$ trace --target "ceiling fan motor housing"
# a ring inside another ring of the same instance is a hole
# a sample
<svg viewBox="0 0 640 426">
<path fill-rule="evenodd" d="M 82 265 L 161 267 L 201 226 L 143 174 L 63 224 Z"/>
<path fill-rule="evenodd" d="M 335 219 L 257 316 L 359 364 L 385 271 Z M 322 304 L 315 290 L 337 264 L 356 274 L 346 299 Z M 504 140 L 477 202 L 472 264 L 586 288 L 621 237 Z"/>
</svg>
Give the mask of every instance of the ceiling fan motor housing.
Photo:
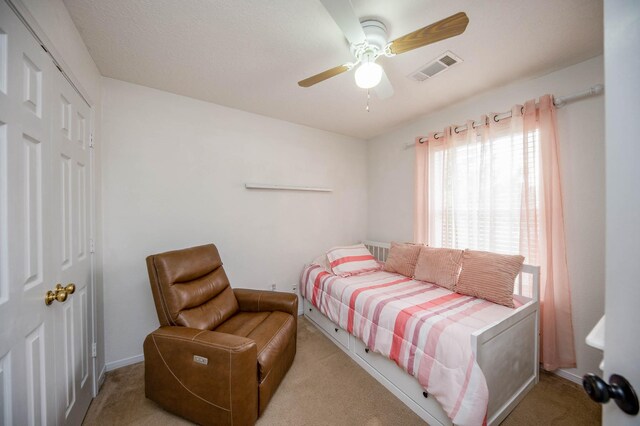
<svg viewBox="0 0 640 426">
<path fill-rule="evenodd" d="M 355 44 L 351 46 L 352 53 L 357 57 L 359 52 L 361 53 L 372 53 L 376 56 L 383 51 L 388 42 L 388 37 L 386 27 L 383 23 L 377 20 L 366 20 L 361 22 L 362 27 L 366 37 L 365 43 L 359 44 Z"/>
</svg>

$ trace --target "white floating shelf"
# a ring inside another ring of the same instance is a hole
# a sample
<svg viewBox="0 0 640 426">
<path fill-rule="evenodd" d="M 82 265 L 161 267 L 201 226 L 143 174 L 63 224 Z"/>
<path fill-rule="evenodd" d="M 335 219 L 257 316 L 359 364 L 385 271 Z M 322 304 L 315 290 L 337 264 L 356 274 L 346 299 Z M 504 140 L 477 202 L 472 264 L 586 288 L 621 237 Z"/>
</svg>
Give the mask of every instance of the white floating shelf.
<svg viewBox="0 0 640 426">
<path fill-rule="evenodd" d="M 603 315 L 596 325 L 587 336 L 585 340 L 588 345 L 592 347 L 600 350 L 604 350 L 605 336 L 605 316 Z"/>
<path fill-rule="evenodd" d="M 245 186 L 246 189 L 276 190 L 295 191 L 325 192 L 330 192 L 334 191 L 330 188 L 314 187 L 291 186 L 285 185 L 258 184 L 254 183 L 246 183 Z"/>
<path fill-rule="evenodd" d="M 588 345 L 594 348 L 604 351 L 605 347 L 605 317 L 604 314 L 596 325 L 587 336 L 585 340 Z M 599 365 L 600 370 L 604 371 L 604 358 Z"/>
</svg>

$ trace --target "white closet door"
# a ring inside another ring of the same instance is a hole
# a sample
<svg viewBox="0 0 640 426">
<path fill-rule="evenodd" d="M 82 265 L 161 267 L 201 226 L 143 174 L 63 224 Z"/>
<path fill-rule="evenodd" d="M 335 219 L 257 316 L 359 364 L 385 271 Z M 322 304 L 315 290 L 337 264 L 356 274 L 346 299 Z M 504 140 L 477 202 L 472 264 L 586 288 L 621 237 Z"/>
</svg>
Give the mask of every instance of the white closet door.
<svg viewBox="0 0 640 426">
<path fill-rule="evenodd" d="M 73 89 L 41 46 L 4 1 L 0 1 L 0 425 L 33 425 L 80 424 L 90 402 L 93 371 L 91 360 L 91 255 L 89 251 L 90 199 L 90 108 Z M 75 283 L 75 292 L 64 299 L 45 306 L 45 294 L 59 284 Z"/>
<path fill-rule="evenodd" d="M 44 303 L 45 292 L 56 284 L 51 253 L 55 250 L 50 230 L 53 226 L 49 213 L 53 187 L 49 177 L 51 173 L 50 111 L 47 107 L 54 67 L 49 57 L 4 2 L 0 2 L 0 257 L 0 417 L 3 424 L 39 425 L 56 424 L 55 375 L 53 310 Z"/>
<path fill-rule="evenodd" d="M 92 375 L 90 334 L 91 314 L 90 304 L 91 274 L 90 236 L 89 230 L 90 218 L 90 109 L 59 71 L 54 74 L 52 101 L 53 99 L 52 145 L 54 156 L 52 181 L 56 189 L 51 214 L 54 218 L 58 245 L 53 251 L 57 282 L 65 286 L 73 283 L 75 290 L 62 305 L 55 308 L 56 376 L 56 388 L 58 415 L 62 423 L 74 425 L 81 423 L 91 400 Z"/>
</svg>

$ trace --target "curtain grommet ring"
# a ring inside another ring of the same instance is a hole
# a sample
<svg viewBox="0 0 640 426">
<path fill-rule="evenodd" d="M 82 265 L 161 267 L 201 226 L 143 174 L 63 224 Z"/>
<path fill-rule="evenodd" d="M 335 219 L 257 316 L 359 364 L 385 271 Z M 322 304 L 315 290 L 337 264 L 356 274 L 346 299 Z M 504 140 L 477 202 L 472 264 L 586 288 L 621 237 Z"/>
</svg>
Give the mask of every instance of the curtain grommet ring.
<svg viewBox="0 0 640 426">
<path fill-rule="evenodd" d="M 454 129 L 454 133 L 459 134 L 458 127 L 455 127 Z"/>
<path fill-rule="evenodd" d="M 497 115 L 494 115 L 493 118 L 493 119 L 497 124 L 500 120 L 497 119 Z"/>
</svg>

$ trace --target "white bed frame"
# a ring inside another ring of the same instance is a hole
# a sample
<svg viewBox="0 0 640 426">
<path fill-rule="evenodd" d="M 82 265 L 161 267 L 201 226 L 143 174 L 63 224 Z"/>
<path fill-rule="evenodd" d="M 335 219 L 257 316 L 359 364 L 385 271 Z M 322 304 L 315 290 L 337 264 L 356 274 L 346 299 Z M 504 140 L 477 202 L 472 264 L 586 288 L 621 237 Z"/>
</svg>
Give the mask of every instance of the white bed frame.
<svg viewBox="0 0 640 426">
<path fill-rule="evenodd" d="M 515 287 L 515 295 L 523 304 L 504 319 L 489 325 L 471 334 L 471 344 L 478 363 L 485 376 L 489 391 L 489 398 L 487 420 L 487 425 L 499 425 L 538 381 L 539 363 L 538 358 L 539 332 L 539 267 L 524 264 Z M 368 349 L 363 342 L 335 324 L 321 313 L 308 300 L 304 299 L 304 315 L 357 363 L 431 426 L 439 425 L 446 426 L 453 424 L 435 398 L 427 394 L 414 377 L 408 374 L 389 359 Z M 363 242 L 378 260 L 385 261 L 389 251 L 389 244 L 370 241 Z M 533 297 L 522 296 L 523 274 L 530 274 L 532 278 L 532 289 Z"/>
</svg>

